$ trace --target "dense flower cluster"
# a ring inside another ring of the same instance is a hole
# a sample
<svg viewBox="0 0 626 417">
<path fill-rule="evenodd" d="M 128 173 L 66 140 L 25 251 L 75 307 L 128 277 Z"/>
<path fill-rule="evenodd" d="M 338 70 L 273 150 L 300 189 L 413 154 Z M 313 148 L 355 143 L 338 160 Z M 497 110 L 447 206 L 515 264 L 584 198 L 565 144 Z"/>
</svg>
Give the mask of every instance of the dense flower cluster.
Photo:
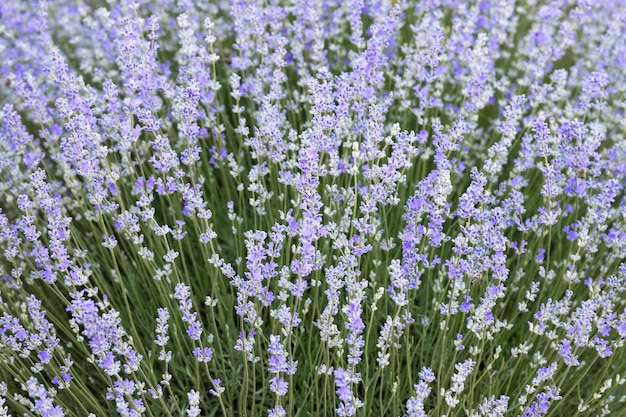
<svg viewBox="0 0 626 417">
<path fill-rule="evenodd" d="M 626 415 L 626 3 L 622 1 L 559 0 L 547 2 L 502 0 L 193 1 L 189 0 L 4 0 L 0 8 L 0 416 L 401 416 L 507 416 Z"/>
</svg>

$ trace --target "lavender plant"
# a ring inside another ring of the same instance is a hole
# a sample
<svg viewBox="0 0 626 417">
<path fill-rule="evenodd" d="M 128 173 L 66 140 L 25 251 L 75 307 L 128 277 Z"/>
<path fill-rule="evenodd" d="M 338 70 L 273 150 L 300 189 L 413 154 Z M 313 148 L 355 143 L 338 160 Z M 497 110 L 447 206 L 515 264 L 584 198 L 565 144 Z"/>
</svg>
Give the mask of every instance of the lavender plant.
<svg viewBox="0 0 626 417">
<path fill-rule="evenodd" d="M 8 0 L 0 2 L 0 416 L 511 416 L 626 416 L 626 136 L 626 2 L 613 1 L 330 1 Z"/>
</svg>

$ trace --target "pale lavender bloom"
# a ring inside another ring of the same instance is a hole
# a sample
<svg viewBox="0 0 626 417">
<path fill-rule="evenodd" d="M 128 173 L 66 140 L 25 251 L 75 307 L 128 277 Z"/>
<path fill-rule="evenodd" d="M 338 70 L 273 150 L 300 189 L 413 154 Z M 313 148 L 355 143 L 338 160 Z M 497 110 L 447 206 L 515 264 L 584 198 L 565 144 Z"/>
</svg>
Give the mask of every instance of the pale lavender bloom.
<svg viewBox="0 0 626 417">
<path fill-rule="evenodd" d="M 174 297 L 179 301 L 179 307 L 183 317 L 183 321 L 188 324 L 187 333 L 192 340 L 199 340 L 203 331 L 203 327 L 201 323 L 197 318 L 197 312 L 192 312 L 192 303 L 190 287 L 182 283 L 176 285 Z"/>
<path fill-rule="evenodd" d="M 189 403 L 189 407 L 185 410 L 188 417 L 196 417 L 200 415 L 201 411 L 199 407 L 200 399 L 200 393 L 194 390 L 190 390 L 187 395 Z"/>
<path fill-rule="evenodd" d="M 419 374 L 420 379 L 419 383 L 414 385 L 415 395 L 409 398 L 406 403 L 406 417 L 426 417 L 427 415 L 424 406 L 424 400 L 430 395 L 431 389 L 429 385 L 431 383 L 435 380 L 434 374 L 430 368 L 423 367 Z"/>
<path fill-rule="evenodd" d="M 390 365 L 390 348 L 395 347 L 397 348 L 399 344 L 398 340 L 404 328 L 404 326 L 398 317 L 392 317 L 388 315 L 385 322 L 381 327 L 380 333 L 377 342 L 378 353 L 377 354 L 377 363 L 382 369 Z"/>
<path fill-rule="evenodd" d="M 220 397 L 221 395 L 225 390 L 225 388 L 221 386 L 222 381 L 219 379 L 213 379 L 212 381 L 214 388 L 209 389 L 209 393 L 217 397 Z"/>
<path fill-rule="evenodd" d="M 539 417 L 547 414 L 550 405 L 552 401 L 556 401 L 562 399 L 560 395 L 560 391 L 558 387 L 548 387 L 544 391 L 537 394 L 536 399 L 530 406 L 526 407 L 520 417 Z"/>
<path fill-rule="evenodd" d="M 60 342 L 52 325 L 45 317 L 45 311 L 41 311 L 41 302 L 32 294 L 27 300 L 27 307 L 28 315 L 32 322 L 26 326 L 33 328 L 33 332 L 29 331 L 22 324 L 20 319 L 12 316 L 6 312 L 0 318 L 0 344 L 24 358 L 34 357 L 30 355 L 34 352 L 38 360 L 32 364 L 30 371 L 36 374 L 43 372 L 46 365 L 52 361 L 55 350 Z M 0 305 L 6 305 L 5 301 L 0 298 Z M 66 383 L 72 378 L 69 374 Z"/>
<path fill-rule="evenodd" d="M 68 253 L 64 243 L 69 237 L 69 229 L 70 219 L 63 215 L 61 198 L 57 195 L 53 195 L 52 187 L 45 181 L 46 177 L 46 173 L 41 169 L 39 169 L 31 175 L 31 180 L 36 192 L 37 199 L 41 208 L 48 215 L 48 236 L 50 240 L 48 246 L 50 249 L 50 258 L 54 260 L 53 266 L 59 271 L 67 271 L 71 266 Z M 85 278 L 77 274 L 66 274 L 66 284 L 71 285 L 81 285 L 85 283 Z M 50 273 L 43 276 L 46 282 L 51 284 L 56 281 L 56 274 Z"/>
<path fill-rule="evenodd" d="M 139 385 L 134 381 L 127 378 L 122 378 L 113 382 L 113 386 L 108 388 L 107 389 L 106 400 L 115 401 L 116 405 L 116 409 L 119 414 L 124 417 L 139 417 L 146 411 L 146 407 L 142 399 L 138 398 L 133 399 L 134 394 L 135 395 L 141 394 Z M 127 401 L 132 398 L 132 404 Z"/>
<path fill-rule="evenodd" d="M 238 338 L 234 346 L 234 349 L 240 351 L 245 352 L 247 360 L 251 362 L 256 362 L 260 360 L 259 356 L 254 356 L 254 346 L 256 342 L 255 335 L 256 337 L 256 332 L 253 328 L 249 331 L 240 333 Z"/>
<path fill-rule="evenodd" d="M 345 326 L 348 331 L 346 338 L 346 344 L 349 346 L 348 361 L 349 365 L 356 366 L 361 360 L 362 350 L 365 345 L 365 341 L 362 334 L 365 328 L 365 325 L 361 317 L 363 311 L 360 300 L 354 298 L 350 300 L 348 305 L 344 306 L 344 313 L 346 316 L 346 322 Z"/>
<path fill-rule="evenodd" d="M 455 366 L 456 371 L 452 378 L 452 383 L 450 389 L 446 390 L 444 395 L 446 403 L 449 407 L 454 408 L 460 403 L 459 396 L 465 389 L 465 381 L 474 370 L 476 363 L 473 359 L 468 359 L 463 362 L 456 363 Z"/>
<path fill-rule="evenodd" d="M 545 367 L 541 368 L 537 371 L 537 375 L 532 381 L 532 386 L 538 386 L 544 382 L 552 379 L 557 369 L 557 362 L 552 362 L 549 367 Z"/>
<path fill-rule="evenodd" d="M 469 359 L 461 363 L 455 364 L 455 368 L 457 372 L 452 378 L 452 382 L 451 391 L 454 393 L 461 393 L 464 389 L 464 383 L 467 378 L 472 372 L 476 362 L 470 359 Z"/>
<path fill-rule="evenodd" d="M 297 361 L 293 361 L 288 358 L 288 354 L 286 349 L 281 342 L 280 337 L 276 335 L 270 335 L 270 343 L 268 347 L 268 353 L 271 355 L 268 362 L 269 365 L 268 372 L 277 374 L 278 373 L 284 373 L 292 376 L 296 371 L 297 367 Z"/>
<path fill-rule="evenodd" d="M 33 327 L 36 332 L 31 334 L 29 338 L 25 342 L 29 349 L 33 349 L 37 348 L 41 349 L 37 355 L 40 362 L 34 364 L 31 370 L 35 373 L 41 372 L 44 366 L 52 360 L 54 352 L 59 343 L 59 340 L 52 324 L 45 318 L 46 312 L 41 310 L 41 301 L 37 299 L 33 294 L 27 300 L 27 305 L 28 313 L 32 320 Z"/>
<path fill-rule="evenodd" d="M 492 310 L 497 304 L 498 299 L 504 298 L 506 287 L 501 283 L 496 285 L 487 287 L 486 292 L 473 312 L 467 319 L 467 328 L 476 335 L 479 339 L 492 339 L 494 334 L 507 327 L 507 322 L 500 320 L 494 316 Z"/>
<path fill-rule="evenodd" d="M 336 393 L 340 401 L 341 401 L 335 411 L 337 415 L 343 417 L 352 416 L 357 413 L 357 409 L 362 407 L 363 403 L 356 397 L 353 391 L 353 386 L 361 381 L 361 377 L 358 373 L 338 367 L 334 372 L 335 379 Z"/>
<path fill-rule="evenodd" d="M 0 176 L 3 180 L 0 186 L 0 192 L 11 194 L 22 193 L 26 190 L 23 184 L 29 184 L 28 175 L 37 167 L 44 156 L 44 152 L 40 145 L 39 140 L 35 139 L 28 131 L 24 125 L 20 116 L 12 104 L 5 104 L 0 111 L 0 151 L 2 155 L 0 158 Z"/>
<path fill-rule="evenodd" d="M 467 60 L 466 73 L 461 77 L 461 81 L 464 85 L 464 93 L 468 98 L 464 105 L 464 109 L 470 113 L 474 113 L 488 104 L 489 100 L 493 98 L 494 90 L 491 84 L 495 78 L 494 60 L 488 47 L 488 35 L 482 31 L 478 36 L 471 48 L 467 52 L 467 57 L 463 58 Z"/>
<path fill-rule="evenodd" d="M 607 74 L 603 72 L 593 72 L 588 74 L 583 82 L 579 105 L 579 107 L 582 112 L 586 112 L 592 109 L 605 110 L 606 104 L 605 100 L 609 94 L 604 90 L 608 86 L 609 79 Z"/>
<path fill-rule="evenodd" d="M 4 405 L 6 404 L 7 388 L 6 384 L 4 381 L 0 382 L 0 416 L 3 417 L 12 417 L 12 415 L 10 414 L 7 406 Z"/>
<path fill-rule="evenodd" d="M 417 283 L 410 279 L 410 275 L 405 274 L 401 266 L 400 260 L 395 260 L 394 258 L 388 268 L 391 283 L 387 290 L 395 304 L 400 307 L 408 305 L 407 295 L 408 291 L 417 288 Z"/>
<path fill-rule="evenodd" d="M 119 319 L 115 312 L 101 316 L 99 314 L 100 307 L 92 300 L 84 298 L 85 290 L 72 294 L 73 300 L 66 310 L 72 313 L 73 319 L 77 325 L 84 324 L 84 329 L 82 333 L 86 338 L 96 359 L 96 364 L 100 366 L 107 375 L 111 376 L 119 374 L 121 367 L 121 362 L 116 359 L 115 354 L 120 354 L 125 351 L 125 343 L 120 336 L 124 336 L 124 331 L 118 332 Z"/>
<path fill-rule="evenodd" d="M 325 280 L 328 286 L 324 293 L 327 297 L 327 302 L 319 318 L 312 324 L 319 328 L 321 341 L 326 342 L 331 347 L 338 347 L 342 345 L 339 329 L 334 320 L 339 311 L 339 299 L 340 291 L 345 285 L 341 278 L 346 269 L 346 265 L 340 262 L 337 266 L 330 266 L 325 269 Z"/>
<path fill-rule="evenodd" d="M 31 410 L 42 416 L 53 417 L 63 417 L 65 414 L 60 405 L 54 405 L 54 398 L 56 394 L 56 390 L 52 388 L 46 389 L 43 384 L 38 384 L 37 378 L 31 377 L 26 381 L 25 388 L 27 390 L 28 394 L 33 401 L 33 409 Z"/>
<path fill-rule="evenodd" d="M 270 379 L 270 391 L 276 394 L 277 397 L 283 396 L 287 395 L 289 386 L 287 382 L 280 376 L 277 375 Z"/>
<path fill-rule="evenodd" d="M 206 363 L 210 362 L 213 356 L 213 350 L 210 348 L 206 347 L 200 348 L 201 347 L 197 347 L 193 349 L 193 353 L 196 358 L 198 362 L 205 363 Z"/>
<path fill-rule="evenodd" d="M 277 405 L 277 406 L 269 410 L 268 411 L 268 416 L 271 417 L 285 417 L 287 414 L 283 407 L 281 405 Z"/>
<path fill-rule="evenodd" d="M 441 240 L 439 231 L 436 225 L 440 225 L 442 222 L 441 216 L 437 214 L 437 210 L 432 198 L 437 172 L 433 171 L 420 181 L 413 196 L 409 197 L 405 205 L 405 211 L 403 215 L 403 219 L 406 223 L 404 231 L 401 235 L 403 243 L 403 254 L 402 259 L 403 269 L 408 273 L 410 278 L 417 280 L 420 275 L 419 269 L 422 264 L 426 264 L 427 260 L 426 254 L 417 253 L 417 248 L 422 244 L 422 240 L 429 235 L 433 237 L 430 242 L 431 245 L 438 246 Z M 421 224 L 424 218 L 428 218 L 430 223 L 427 227 Z M 436 265 L 429 265 L 426 267 L 433 267 Z"/>
<path fill-rule="evenodd" d="M 502 394 L 497 400 L 493 394 L 489 399 L 485 397 L 481 403 L 478 407 L 478 413 L 473 413 L 469 415 L 473 417 L 475 416 L 494 417 L 504 417 L 509 409 L 508 405 L 509 397 Z"/>
</svg>

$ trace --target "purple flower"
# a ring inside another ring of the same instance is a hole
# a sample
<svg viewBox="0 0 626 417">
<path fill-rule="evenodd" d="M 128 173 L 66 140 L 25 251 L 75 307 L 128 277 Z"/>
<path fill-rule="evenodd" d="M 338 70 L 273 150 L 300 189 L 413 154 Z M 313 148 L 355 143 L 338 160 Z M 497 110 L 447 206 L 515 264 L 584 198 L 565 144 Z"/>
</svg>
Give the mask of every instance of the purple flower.
<svg viewBox="0 0 626 417">
<path fill-rule="evenodd" d="M 197 318 L 197 313 L 191 311 L 192 307 L 192 301 L 190 297 L 191 296 L 190 287 L 182 283 L 176 285 L 174 297 L 179 301 L 179 307 L 183 317 L 183 321 L 188 324 L 187 333 L 190 338 L 195 341 L 199 340 L 203 331 L 203 326 Z"/>
</svg>

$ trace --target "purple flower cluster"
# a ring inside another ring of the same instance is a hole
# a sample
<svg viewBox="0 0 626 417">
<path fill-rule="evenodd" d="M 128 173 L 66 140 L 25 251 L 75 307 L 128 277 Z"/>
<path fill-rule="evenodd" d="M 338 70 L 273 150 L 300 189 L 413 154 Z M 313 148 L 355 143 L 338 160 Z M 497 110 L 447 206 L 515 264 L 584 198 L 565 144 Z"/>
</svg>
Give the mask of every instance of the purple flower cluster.
<svg viewBox="0 0 626 417">
<path fill-rule="evenodd" d="M 99 2 L 48 0 L 4 0 L 0 10 L 0 415 L 81 416 L 267 415 L 538 416 L 578 413 L 623 415 L 626 353 L 626 102 L 626 18 L 624 1 L 559 0 L 548 2 L 421 0 L 280 1 L 240 0 L 214 2 L 130 0 Z"/>
</svg>

